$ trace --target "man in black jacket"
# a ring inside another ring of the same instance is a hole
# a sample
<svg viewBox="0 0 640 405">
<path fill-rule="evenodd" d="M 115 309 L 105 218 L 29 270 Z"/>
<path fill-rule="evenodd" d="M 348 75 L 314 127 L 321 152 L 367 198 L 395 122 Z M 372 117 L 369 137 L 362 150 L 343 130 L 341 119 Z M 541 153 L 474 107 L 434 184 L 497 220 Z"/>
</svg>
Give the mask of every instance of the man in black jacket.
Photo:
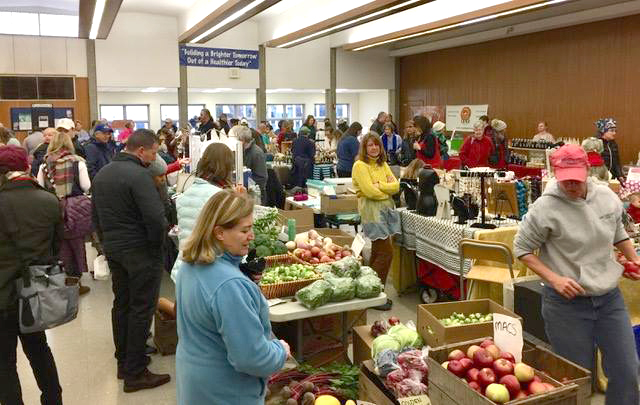
<svg viewBox="0 0 640 405">
<path fill-rule="evenodd" d="M 28 359 L 41 392 L 41 400 L 43 404 L 62 404 L 61 390 L 55 362 L 46 338 L 45 332 L 22 334 L 19 329 L 18 316 L 18 298 L 15 283 L 23 267 L 22 261 L 16 251 L 15 238 L 19 239 L 20 253 L 26 263 L 49 263 L 57 257 L 63 232 L 63 223 L 58 200 L 55 195 L 41 188 L 28 173 L 27 153 L 25 149 L 14 146 L 0 147 L 0 320 L 0 404 L 22 404 L 21 391 L 16 365 L 16 350 L 19 337 L 22 349 Z M 15 237 L 8 234 L 11 219 L 18 230 Z"/>
<path fill-rule="evenodd" d="M 612 118 L 604 118 L 596 121 L 597 133 L 597 137 L 602 138 L 604 150 L 601 154 L 606 166 L 610 172 L 613 178 L 618 180 L 622 184 L 624 184 L 624 175 L 621 163 L 620 164 L 618 146 L 615 140 L 617 133 L 617 122 Z"/>
<path fill-rule="evenodd" d="M 94 221 L 111 270 L 114 298 L 112 313 L 112 323 L 119 378 L 124 378 L 124 392 L 132 392 L 165 384 L 171 379 L 168 374 L 153 374 L 147 368 L 149 360 L 145 353 L 146 341 L 157 301 L 162 273 L 162 246 L 167 227 L 163 204 L 155 187 L 153 180 L 146 167 L 155 159 L 159 144 L 155 135 L 151 130 L 141 129 L 134 132 L 129 138 L 125 149 L 97 174 L 93 181 Z"/>
</svg>

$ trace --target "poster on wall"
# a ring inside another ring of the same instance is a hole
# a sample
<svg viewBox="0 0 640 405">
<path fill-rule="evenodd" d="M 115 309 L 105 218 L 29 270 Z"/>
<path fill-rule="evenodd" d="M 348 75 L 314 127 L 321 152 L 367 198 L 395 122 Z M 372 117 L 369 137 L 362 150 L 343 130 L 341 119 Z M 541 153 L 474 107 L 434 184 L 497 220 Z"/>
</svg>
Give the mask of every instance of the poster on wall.
<svg viewBox="0 0 640 405">
<path fill-rule="evenodd" d="M 424 116 L 428 118 L 432 124 L 437 121 L 445 121 L 445 106 L 410 106 L 409 109 L 410 113 L 410 117 L 414 117 L 418 115 Z"/>
<path fill-rule="evenodd" d="M 477 121 L 482 116 L 488 114 L 488 105 L 446 105 L 446 129 L 450 131 L 473 132 L 473 123 Z"/>
<path fill-rule="evenodd" d="M 211 48 L 180 45 L 179 50 L 179 59 L 180 65 L 185 66 L 211 67 L 226 68 L 255 69 L 259 69 L 259 55 L 257 50 L 230 49 L 222 48 Z"/>
</svg>

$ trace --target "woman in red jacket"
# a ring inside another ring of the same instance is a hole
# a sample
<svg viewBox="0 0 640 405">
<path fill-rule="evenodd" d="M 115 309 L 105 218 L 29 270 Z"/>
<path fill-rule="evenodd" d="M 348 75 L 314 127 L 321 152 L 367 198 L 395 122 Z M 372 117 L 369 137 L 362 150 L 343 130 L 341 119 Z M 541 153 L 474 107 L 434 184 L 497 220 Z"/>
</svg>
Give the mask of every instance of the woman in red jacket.
<svg viewBox="0 0 640 405">
<path fill-rule="evenodd" d="M 440 146 L 437 137 L 432 134 L 431 124 L 428 118 L 423 116 L 415 116 L 413 121 L 418 134 L 418 138 L 416 142 L 414 142 L 414 148 L 416 152 L 416 157 L 433 168 L 440 168 L 441 166 Z"/>
<path fill-rule="evenodd" d="M 474 133 L 466 138 L 462 146 L 459 154 L 462 167 L 466 167 L 470 168 L 477 167 L 489 167 L 489 157 L 493 149 L 493 144 L 490 138 L 484 135 L 484 125 L 482 121 L 478 121 L 473 125 L 474 129 Z"/>
</svg>

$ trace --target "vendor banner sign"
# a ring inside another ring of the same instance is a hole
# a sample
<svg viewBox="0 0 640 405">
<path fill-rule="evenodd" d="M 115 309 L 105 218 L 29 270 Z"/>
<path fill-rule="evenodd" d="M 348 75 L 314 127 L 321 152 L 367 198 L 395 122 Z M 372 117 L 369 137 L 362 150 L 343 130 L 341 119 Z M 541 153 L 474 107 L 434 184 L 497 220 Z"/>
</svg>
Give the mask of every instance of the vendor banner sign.
<svg viewBox="0 0 640 405">
<path fill-rule="evenodd" d="M 446 105 L 446 129 L 450 131 L 473 132 L 473 126 L 474 122 L 478 121 L 481 116 L 487 115 L 488 109 L 488 105 Z"/>
<path fill-rule="evenodd" d="M 259 69 L 259 60 L 258 51 L 249 50 L 197 47 L 180 45 L 179 50 L 179 55 L 180 65 L 185 66 L 211 67 L 224 68 Z"/>
</svg>

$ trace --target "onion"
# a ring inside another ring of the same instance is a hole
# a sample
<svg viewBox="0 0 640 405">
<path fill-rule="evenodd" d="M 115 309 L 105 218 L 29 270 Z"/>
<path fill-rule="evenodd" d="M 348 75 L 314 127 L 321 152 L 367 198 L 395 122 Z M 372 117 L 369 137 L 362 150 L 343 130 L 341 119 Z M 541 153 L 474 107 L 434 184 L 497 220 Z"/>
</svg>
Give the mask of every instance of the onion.
<svg viewBox="0 0 640 405">
<path fill-rule="evenodd" d="M 290 241 L 285 244 L 288 250 L 293 250 L 297 248 L 296 242 L 292 241 Z"/>
<path fill-rule="evenodd" d="M 298 243 L 297 241 L 297 247 L 301 249 L 309 249 L 310 247 L 307 243 L 299 241 Z"/>
<path fill-rule="evenodd" d="M 324 245 L 327 246 L 332 246 L 333 242 L 331 238 L 330 237 L 326 237 L 324 240 Z"/>
<path fill-rule="evenodd" d="M 318 234 L 315 230 L 312 230 L 308 231 L 308 237 L 313 240 L 317 239 L 319 235 Z"/>
</svg>

